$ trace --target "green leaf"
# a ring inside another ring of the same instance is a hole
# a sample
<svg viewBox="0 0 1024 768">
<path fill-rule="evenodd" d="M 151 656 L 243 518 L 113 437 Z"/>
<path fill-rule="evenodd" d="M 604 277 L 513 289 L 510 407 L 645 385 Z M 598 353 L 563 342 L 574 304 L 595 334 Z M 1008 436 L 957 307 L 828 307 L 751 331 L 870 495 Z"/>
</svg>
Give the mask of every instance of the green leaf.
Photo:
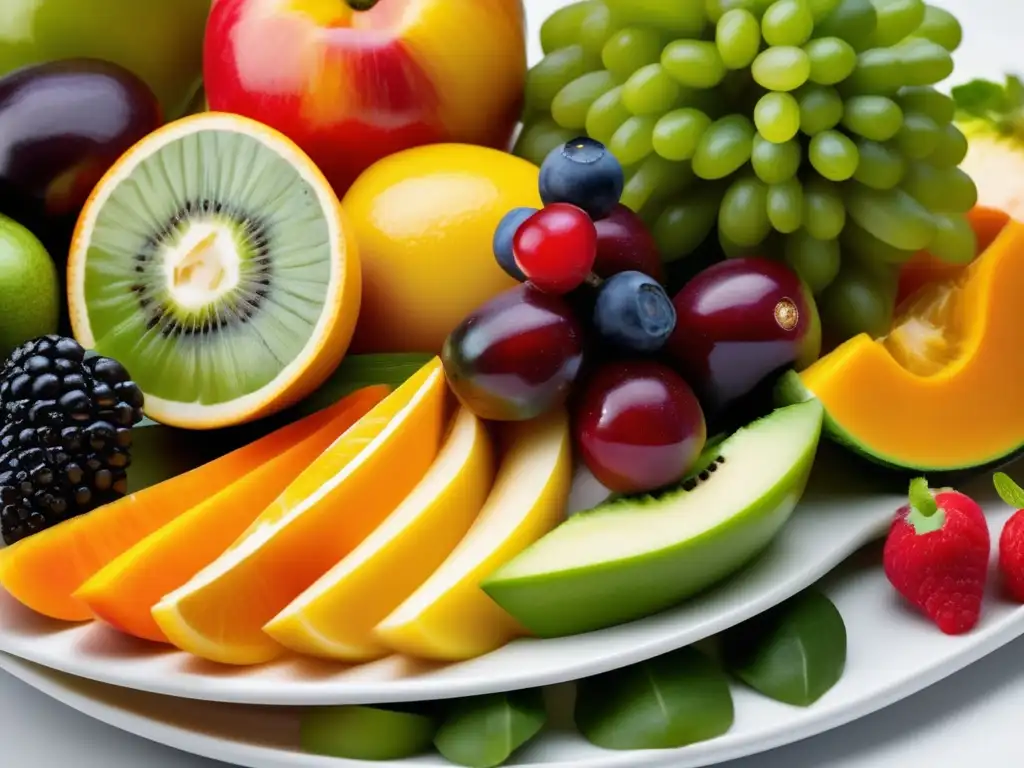
<svg viewBox="0 0 1024 768">
<path fill-rule="evenodd" d="M 773 699 L 797 706 L 809 706 L 830 690 L 841 677 L 846 666 L 847 636 L 844 621 L 833 603 L 822 593 L 811 589 L 751 620 L 729 630 L 720 637 L 723 660 L 727 669 L 750 687 Z"/>
<path fill-rule="evenodd" d="M 600 748 L 619 750 L 677 748 L 720 736 L 731 728 L 735 716 L 728 678 L 710 657 L 692 648 L 685 648 L 656 659 L 580 681 L 578 685 L 575 719 L 576 725 L 587 740 Z"/>
<path fill-rule="evenodd" d="M 339 366 L 323 385 L 289 412 L 292 419 L 310 414 L 334 404 L 344 397 L 364 387 L 379 384 L 386 384 L 396 388 L 403 383 L 433 358 L 433 355 L 422 353 L 387 353 L 381 354 L 350 355 L 344 358 Z"/>
<path fill-rule="evenodd" d="M 453 763 L 471 768 L 495 768 L 505 763 L 513 753 L 536 736 L 544 726 L 547 718 L 542 691 L 537 689 L 456 700 L 448 705 L 448 711 L 434 739 L 434 745 L 444 758 Z"/>
<path fill-rule="evenodd" d="M 1003 86 L 991 81 L 976 79 L 965 84 L 953 87 L 950 93 L 958 109 L 968 114 L 978 117 L 989 117 L 992 113 L 1003 114 L 1008 111 L 1010 104 L 1006 90 Z"/>
<path fill-rule="evenodd" d="M 313 754 L 356 760 L 399 760 L 423 754 L 429 750 L 437 728 L 437 721 L 428 707 L 340 706 L 315 708 L 304 712 L 300 725 L 300 743 L 303 750 Z"/>
<path fill-rule="evenodd" d="M 1006 473 L 998 472 L 993 477 L 993 482 L 996 490 L 1001 499 L 1008 505 L 1017 509 L 1024 508 L 1024 490 L 1013 480 Z"/>
</svg>

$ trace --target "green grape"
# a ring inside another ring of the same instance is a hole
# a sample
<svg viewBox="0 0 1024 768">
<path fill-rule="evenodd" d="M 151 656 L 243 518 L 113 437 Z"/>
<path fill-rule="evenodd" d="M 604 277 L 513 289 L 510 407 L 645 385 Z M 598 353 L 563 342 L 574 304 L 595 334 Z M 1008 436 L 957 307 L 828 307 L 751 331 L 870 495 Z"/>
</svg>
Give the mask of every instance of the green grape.
<svg viewBox="0 0 1024 768">
<path fill-rule="evenodd" d="M 956 106 L 952 98 L 930 86 L 909 86 L 899 90 L 896 100 L 904 112 L 924 114 L 930 118 L 938 125 L 946 125 L 954 119 Z"/>
<path fill-rule="evenodd" d="M 839 271 L 841 262 L 840 245 L 836 239 L 819 240 L 804 230 L 797 230 L 785 239 L 784 260 L 807 285 L 813 294 L 818 295 L 834 280 Z"/>
<path fill-rule="evenodd" d="M 651 231 L 663 260 L 669 262 L 677 260 L 694 252 L 705 240 L 716 224 L 721 197 L 703 190 L 698 194 L 691 195 L 671 203 L 664 209 L 656 221 Z"/>
<path fill-rule="evenodd" d="M 857 65 L 857 53 L 850 44 L 837 37 L 826 37 L 810 41 L 803 47 L 810 60 L 810 73 L 809 78 L 812 82 L 824 85 L 833 85 L 842 81 L 849 77 Z"/>
<path fill-rule="evenodd" d="M 768 235 L 772 228 L 767 209 L 768 186 L 755 177 L 746 176 L 737 179 L 728 187 L 720 205 L 718 222 L 721 233 L 730 241 L 742 247 L 758 246 Z"/>
<path fill-rule="evenodd" d="M 837 90 L 833 87 L 808 84 L 796 92 L 796 97 L 800 107 L 800 127 L 802 132 L 809 136 L 814 136 L 823 131 L 830 130 L 840 123 L 844 110 L 844 104 Z"/>
<path fill-rule="evenodd" d="M 785 181 L 768 187 L 767 202 L 766 208 L 768 217 L 775 230 L 784 234 L 793 233 L 801 227 L 803 212 L 803 190 L 801 182 L 795 177 Z"/>
<path fill-rule="evenodd" d="M 624 165 L 632 165 L 641 161 L 653 152 L 653 133 L 657 118 L 653 116 L 633 116 L 626 120 L 614 134 L 608 146 L 613 155 Z"/>
<path fill-rule="evenodd" d="M 667 72 L 681 84 L 691 88 L 711 88 L 719 84 L 725 76 L 726 68 L 715 43 L 695 40 L 676 40 L 665 47 L 660 61 Z"/>
<path fill-rule="evenodd" d="M 825 178 L 831 181 L 844 181 L 851 178 L 856 171 L 859 161 L 859 154 L 856 146 L 852 140 L 839 131 L 829 130 L 817 134 L 811 139 L 808 151 L 809 160 L 814 169 Z"/>
<path fill-rule="evenodd" d="M 611 11 L 605 2 L 598 2 L 593 4 L 581 23 L 579 30 L 579 42 L 588 55 L 596 57 L 600 56 L 605 45 L 614 33 L 623 26 Z"/>
<path fill-rule="evenodd" d="M 789 93 L 770 92 L 760 99 L 754 109 L 754 122 L 761 136 L 772 142 L 781 143 L 788 141 L 796 136 L 800 127 L 800 108 L 796 99 Z"/>
<path fill-rule="evenodd" d="M 906 162 L 902 154 L 898 152 L 888 145 L 868 140 L 862 139 L 856 142 L 860 158 L 857 169 L 853 178 L 863 184 L 874 189 L 884 190 L 891 189 L 899 184 L 903 177 L 906 170 Z"/>
<path fill-rule="evenodd" d="M 846 211 L 842 196 L 837 186 L 819 178 L 813 178 L 804 185 L 804 196 L 803 226 L 810 235 L 821 240 L 829 240 L 837 238 L 846 224 Z"/>
<path fill-rule="evenodd" d="M 914 113 L 904 115 L 904 122 L 893 141 L 897 149 L 909 159 L 914 160 L 921 160 L 932 154 L 938 146 L 942 130 L 935 122 L 925 115 Z"/>
<path fill-rule="evenodd" d="M 898 104 L 885 96 L 862 95 L 853 97 L 845 103 L 842 125 L 853 133 L 874 141 L 887 141 L 898 133 L 903 123 L 903 113 Z"/>
<path fill-rule="evenodd" d="M 677 161 L 690 160 L 695 153 L 700 140 L 704 133 L 711 125 L 712 121 L 704 112 L 690 108 L 681 108 L 668 113 L 659 119 L 655 127 L 652 139 L 654 151 L 667 160 Z"/>
<path fill-rule="evenodd" d="M 578 135 L 577 131 L 566 129 L 558 125 L 549 117 L 543 117 L 534 122 L 527 123 L 523 128 L 516 142 L 513 153 L 539 166 L 554 148 L 569 141 Z"/>
<path fill-rule="evenodd" d="M 622 102 L 622 87 L 618 86 L 607 92 L 594 101 L 587 113 L 585 128 L 587 135 L 595 140 L 607 145 L 617 130 L 631 115 Z"/>
<path fill-rule="evenodd" d="M 858 51 L 862 50 L 870 44 L 877 25 L 877 13 L 870 0 L 841 0 L 831 12 L 819 20 L 815 27 L 815 37 L 838 37 L 846 41 Z"/>
<path fill-rule="evenodd" d="M 627 27 L 614 33 L 603 47 L 601 56 L 604 67 L 621 81 L 625 81 L 630 75 L 643 67 L 660 61 L 663 42 L 660 34 L 656 30 L 645 28 Z"/>
<path fill-rule="evenodd" d="M 935 236 L 928 247 L 928 251 L 937 258 L 947 263 L 960 264 L 970 263 L 977 256 L 978 245 L 975 231 L 966 215 L 962 214 L 935 214 L 936 232 Z"/>
<path fill-rule="evenodd" d="M 697 37 L 703 31 L 706 19 L 704 0 L 673 0 L 669 2 L 662 0 L 604 0 L 616 16 L 629 24 L 647 26 L 665 31 L 680 37 Z"/>
<path fill-rule="evenodd" d="M 891 50 L 897 51 L 901 64 L 901 84 L 911 86 L 931 85 L 939 82 L 952 75 L 954 64 L 950 52 L 938 44 L 923 38 L 910 38 Z"/>
<path fill-rule="evenodd" d="M 740 114 L 734 114 L 716 121 L 703 133 L 693 158 L 693 170 L 697 177 L 709 180 L 725 178 L 739 169 L 751 158 L 755 129 L 750 120 Z"/>
<path fill-rule="evenodd" d="M 668 161 L 653 153 L 647 157 L 626 182 L 620 202 L 640 214 L 648 205 L 671 199 L 691 186 L 695 178 L 689 163 Z"/>
<path fill-rule="evenodd" d="M 721 17 L 716 26 L 716 45 L 725 67 L 731 70 L 745 69 L 750 66 L 760 51 L 761 37 L 761 28 L 755 16 L 746 10 L 737 8 L 729 11 Z"/>
<path fill-rule="evenodd" d="M 815 23 L 822 21 L 835 11 L 836 8 L 839 4 L 839 0 L 808 0 L 808 5 L 811 11 L 812 17 Z"/>
<path fill-rule="evenodd" d="M 897 265 L 905 263 L 914 256 L 916 252 L 898 249 L 878 239 L 854 222 L 849 220 L 840 237 L 843 252 L 864 264 L 893 264 Z"/>
<path fill-rule="evenodd" d="M 555 97 L 551 106 L 551 114 L 555 121 L 564 128 L 581 129 L 585 127 L 588 112 L 595 101 L 616 86 L 616 80 L 610 72 L 604 70 L 585 74 L 563 87 Z"/>
<path fill-rule="evenodd" d="M 662 114 L 673 107 L 681 95 L 681 87 L 664 69 L 660 64 L 654 63 L 646 66 L 636 71 L 623 85 L 622 100 L 627 109 L 634 115 L 642 116 Z"/>
<path fill-rule="evenodd" d="M 921 0 L 871 0 L 877 12 L 877 24 L 874 36 L 873 42 L 876 47 L 889 47 L 898 43 L 916 30 L 925 18 L 925 3 Z"/>
<path fill-rule="evenodd" d="M 978 196 L 977 189 L 972 179 L 963 171 L 956 167 L 938 168 L 922 161 L 910 164 L 900 186 L 929 211 L 935 213 L 965 213 L 977 204 Z"/>
<path fill-rule="evenodd" d="M 882 283 L 878 275 L 858 264 L 844 264 L 832 282 L 822 293 L 818 301 L 823 329 L 833 343 L 839 343 L 863 333 L 873 338 L 880 338 L 889 332 L 894 308 L 890 296 L 891 286 Z"/>
<path fill-rule="evenodd" d="M 783 143 L 774 143 L 756 134 L 753 142 L 751 160 L 752 167 L 756 175 L 765 183 L 774 185 L 783 183 L 797 175 L 802 159 L 802 148 L 799 141 L 793 140 Z"/>
<path fill-rule="evenodd" d="M 568 84 L 587 73 L 599 68 L 578 44 L 552 52 L 546 56 L 527 73 L 525 87 L 525 102 L 528 108 L 540 112 L 548 112 L 555 97 Z"/>
<path fill-rule="evenodd" d="M 757 4 L 754 0 L 705 0 L 705 12 L 707 16 L 713 24 L 718 24 L 722 17 L 732 10 L 740 9 L 753 12 Z"/>
<path fill-rule="evenodd" d="M 847 211 L 852 219 L 878 239 L 898 249 L 914 251 L 926 248 L 934 236 L 936 229 L 935 221 L 929 212 L 909 194 L 899 188 L 888 190 L 874 190 L 862 185 L 855 183 L 848 186 L 845 197 Z"/>
<path fill-rule="evenodd" d="M 770 46 L 800 46 L 809 40 L 814 29 L 814 19 L 810 8 L 805 0 L 777 0 L 765 10 L 761 23 L 764 40 Z"/>
<path fill-rule="evenodd" d="M 901 56 L 895 48 L 877 48 L 859 53 L 856 68 L 841 85 L 844 95 L 870 94 L 889 95 L 896 93 L 902 85 L 906 84 L 903 69 L 904 64 Z"/>
<path fill-rule="evenodd" d="M 795 90 L 807 82 L 810 74 L 810 60 L 808 54 L 799 47 L 780 46 L 767 49 L 758 55 L 753 62 L 751 69 L 754 80 L 763 87 L 769 90 L 785 92 Z"/>
<path fill-rule="evenodd" d="M 920 26 L 913 32 L 914 36 L 928 39 L 940 45 L 950 52 L 955 51 L 961 44 L 963 35 L 962 28 L 956 17 L 944 9 L 931 5 L 927 5 L 925 10 L 924 19 Z"/>
<path fill-rule="evenodd" d="M 955 124 L 948 124 L 941 129 L 935 149 L 927 157 L 928 162 L 937 167 L 949 167 L 959 165 L 967 155 L 969 147 L 968 141 L 966 137 Z"/>
<path fill-rule="evenodd" d="M 582 0 L 560 8 L 554 11 L 542 24 L 540 30 L 540 38 L 542 51 L 546 54 L 579 43 L 579 29 L 583 21 L 591 11 L 593 6 L 597 0 Z"/>
</svg>

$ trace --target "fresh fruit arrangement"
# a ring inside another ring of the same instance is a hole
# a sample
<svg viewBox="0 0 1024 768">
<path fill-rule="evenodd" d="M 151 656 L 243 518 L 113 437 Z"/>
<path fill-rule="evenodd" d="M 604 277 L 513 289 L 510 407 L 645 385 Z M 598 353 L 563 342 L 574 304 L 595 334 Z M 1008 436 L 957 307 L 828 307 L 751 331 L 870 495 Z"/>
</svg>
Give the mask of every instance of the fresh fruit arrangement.
<svg viewBox="0 0 1024 768">
<path fill-rule="evenodd" d="M 946 263 L 967 263 L 976 253 L 966 215 L 978 198 L 972 178 L 957 167 L 968 153 L 968 141 L 954 121 L 955 102 L 933 87 L 953 72 L 952 52 L 961 44 L 961 26 L 950 13 L 917 0 L 895 2 L 859 0 L 684 0 L 669 4 L 611 0 L 581 0 L 555 11 L 540 28 L 544 57 L 527 75 L 523 131 L 515 152 L 539 164 L 552 148 L 581 132 L 607 145 L 628 170 L 621 201 L 647 221 L 664 260 L 679 260 L 696 251 L 710 235 L 728 255 L 772 256 L 790 265 L 819 299 L 827 335 L 838 343 L 861 332 L 882 335 L 893 309 L 898 268 L 925 247 Z"/>
</svg>

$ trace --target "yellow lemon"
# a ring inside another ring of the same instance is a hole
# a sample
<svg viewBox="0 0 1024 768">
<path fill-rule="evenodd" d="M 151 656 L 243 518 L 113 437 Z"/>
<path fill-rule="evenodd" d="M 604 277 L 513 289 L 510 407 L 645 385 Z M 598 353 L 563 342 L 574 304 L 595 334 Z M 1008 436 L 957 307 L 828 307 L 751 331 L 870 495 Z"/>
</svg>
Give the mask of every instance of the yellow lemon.
<svg viewBox="0 0 1024 768">
<path fill-rule="evenodd" d="M 359 248 L 363 272 L 363 300 L 353 348 L 363 352 L 417 351 L 439 353 L 446 336 L 470 311 L 516 284 L 497 264 L 491 250 L 494 231 L 504 215 L 517 206 L 540 207 L 537 166 L 498 150 L 459 144 L 438 144 L 407 150 L 378 161 L 359 177 L 342 201 Z"/>
</svg>

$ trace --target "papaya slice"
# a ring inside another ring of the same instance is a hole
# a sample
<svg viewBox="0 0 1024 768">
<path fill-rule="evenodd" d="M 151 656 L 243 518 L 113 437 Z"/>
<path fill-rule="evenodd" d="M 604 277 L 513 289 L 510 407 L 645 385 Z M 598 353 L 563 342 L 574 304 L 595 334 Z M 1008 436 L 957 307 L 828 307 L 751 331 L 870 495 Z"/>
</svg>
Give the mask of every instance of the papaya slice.
<svg viewBox="0 0 1024 768">
<path fill-rule="evenodd" d="M 84 602 L 96 616 L 124 633 L 155 642 L 169 642 L 152 617 L 151 608 L 166 594 L 181 586 L 226 550 L 280 492 L 336 439 L 388 394 L 387 386 L 369 386 L 343 399 L 328 410 L 326 423 L 319 429 L 171 521 L 124 552 L 98 571 L 75 592 L 74 597 Z"/>
<path fill-rule="evenodd" d="M 779 383 L 779 398 L 788 403 L 816 397 L 824 405 L 826 434 L 871 459 L 887 465 L 924 472 L 977 468 L 1003 462 L 1024 446 L 1024 358 L 1019 352 L 1024 344 L 1024 328 L 1017 305 L 1024 280 L 1024 224 L 1010 220 L 987 250 L 955 280 L 931 284 L 912 297 L 886 337 L 876 341 L 863 334 L 848 341 L 799 374 L 788 372 Z"/>
<path fill-rule="evenodd" d="M 88 605 L 73 595 L 79 587 L 105 565 L 176 517 L 232 484 L 251 470 L 276 456 L 320 429 L 331 420 L 335 411 L 331 408 L 311 415 L 277 430 L 249 444 L 183 474 L 126 496 L 110 504 L 36 534 L 0 551 L 0 585 L 22 604 L 38 613 L 60 620 L 78 622 L 90 620 L 94 617 Z"/>
</svg>

